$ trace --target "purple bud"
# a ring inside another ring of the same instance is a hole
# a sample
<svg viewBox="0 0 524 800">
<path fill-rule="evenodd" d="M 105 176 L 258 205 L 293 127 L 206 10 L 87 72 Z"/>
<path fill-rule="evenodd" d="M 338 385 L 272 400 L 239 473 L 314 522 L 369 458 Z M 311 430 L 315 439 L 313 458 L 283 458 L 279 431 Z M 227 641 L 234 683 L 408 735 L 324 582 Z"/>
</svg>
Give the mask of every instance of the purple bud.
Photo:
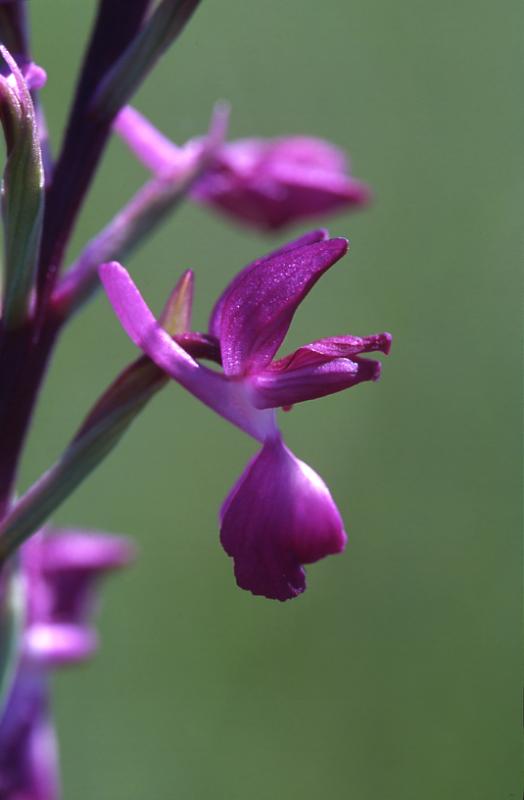
<svg viewBox="0 0 524 800">
<path fill-rule="evenodd" d="M 224 144 L 217 152 L 215 159 L 191 192 L 194 199 L 242 223 L 264 230 L 278 229 L 312 217 L 367 205 L 370 198 L 370 189 L 348 173 L 348 161 L 343 151 L 326 141 L 312 137 L 297 136 L 272 139 L 245 139 Z M 158 175 L 176 175 L 195 155 L 201 145 L 198 139 L 191 140 L 181 147 L 174 144 L 137 111 L 126 107 L 116 119 L 115 128 L 144 165 Z"/>
<path fill-rule="evenodd" d="M 330 143 L 319 139 L 298 136 L 271 140 L 254 139 L 234 141 L 224 146 L 216 165 L 199 183 L 194 192 L 195 198 L 247 225 L 269 230 L 282 228 L 308 218 L 365 205 L 370 201 L 370 191 L 367 186 L 349 175 L 344 154 Z"/>
</svg>

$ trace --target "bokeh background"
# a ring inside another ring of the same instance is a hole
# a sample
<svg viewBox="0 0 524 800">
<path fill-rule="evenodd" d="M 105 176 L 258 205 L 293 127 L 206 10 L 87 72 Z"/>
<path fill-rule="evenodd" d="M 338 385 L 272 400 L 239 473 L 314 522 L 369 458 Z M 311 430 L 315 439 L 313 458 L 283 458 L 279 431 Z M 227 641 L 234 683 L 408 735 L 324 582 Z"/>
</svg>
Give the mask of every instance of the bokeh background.
<svg viewBox="0 0 524 800">
<path fill-rule="evenodd" d="M 333 234 L 349 236 L 352 252 L 324 278 L 298 312 L 287 347 L 325 335 L 390 330 L 396 339 L 381 382 L 298 407 L 282 421 L 291 448 L 324 476 L 346 519 L 350 540 L 345 554 L 310 567 L 308 593 L 287 605 L 268 601 L 237 590 L 217 533 L 217 508 L 254 449 L 249 440 L 171 385 L 144 412 L 118 449 L 60 510 L 55 521 L 127 533 L 138 542 L 141 553 L 135 566 L 106 585 L 100 623 L 102 649 L 92 665 L 60 674 L 54 684 L 66 800 L 214 799 L 219 800 L 343 800 L 505 800 L 520 797 L 518 666 L 520 474 L 518 230 L 521 220 L 517 143 L 520 26 L 516 2 L 333 0 L 322 3 L 223 0 L 202 5 L 186 32 L 136 97 L 136 105 L 178 142 L 204 130 L 215 98 L 231 100 L 233 137 L 304 132 L 330 139 L 351 151 L 354 174 L 372 184 L 376 202 L 367 212 L 326 220 Z M 101 295 L 75 322 L 59 350 L 38 413 L 22 477 L 25 485 L 51 463 L 96 397 L 134 353 Z M 158 309 L 183 268 L 197 271 L 196 325 L 204 327 L 212 301 L 237 268 L 303 229 L 269 239 L 236 227 L 188 204 L 128 264 L 150 303 Z M 44 97 L 56 147 L 95 2 L 31 0 L 36 58 L 50 73 Z M 70 255 L 109 218 L 147 176 L 119 142 L 112 142 L 79 225 Z"/>
</svg>

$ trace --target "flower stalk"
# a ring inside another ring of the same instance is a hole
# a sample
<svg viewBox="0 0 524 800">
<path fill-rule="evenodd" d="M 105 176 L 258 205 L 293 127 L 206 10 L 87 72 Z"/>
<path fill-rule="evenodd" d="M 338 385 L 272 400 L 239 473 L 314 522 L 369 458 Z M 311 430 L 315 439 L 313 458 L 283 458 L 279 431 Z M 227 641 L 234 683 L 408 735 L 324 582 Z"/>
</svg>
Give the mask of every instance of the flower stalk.
<svg viewBox="0 0 524 800">
<path fill-rule="evenodd" d="M 56 162 L 52 161 L 39 91 L 47 77 L 31 60 L 25 3 L 0 1 L 0 115 L 6 146 L 1 205 L 4 234 L 4 274 L 0 310 L 0 797 L 57 800 L 59 793 L 57 754 L 49 695 L 48 670 L 87 659 L 97 649 L 97 634 L 91 624 L 95 588 L 101 576 L 130 562 L 133 552 L 126 540 L 83 529 L 57 530 L 47 521 L 56 509 L 105 459 L 156 393 L 171 380 L 255 441 L 259 448 L 227 496 L 220 511 L 220 542 L 232 562 L 238 587 L 281 602 L 299 596 L 306 588 L 305 566 L 344 549 L 347 538 L 342 518 L 324 480 L 285 446 L 277 411 L 379 378 L 381 363 L 368 354 L 390 352 L 390 334 L 332 336 L 315 340 L 282 357 L 276 358 L 298 307 L 320 278 L 347 253 L 348 241 L 317 228 L 247 265 L 230 281 L 212 309 L 206 333 L 191 330 L 195 275 L 189 269 L 182 274 L 157 317 L 151 311 L 122 263 L 187 197 L 261 233 L 283 228 L 317 215 L 366 206 L 370 189 L 351 175 L 345 153 L 327 141 L 305 136 L 226 141 L 228 109 L 217 105 L 207 134 L 176 146 L 127 102 L 167 49 L 179 38 L 200 0 L 100 0 Z M 57 340 L 72 317 L 102 286 L 120 324 L 142 354 L 121 372 L 94 405 L 54 465 L 16 500 L 18 469 L 33 414 Z M 62 275 L 65 251 L 112 130 L 118 133 L 153 176 L 74 258 L 72 266 Z"/>
</svg>

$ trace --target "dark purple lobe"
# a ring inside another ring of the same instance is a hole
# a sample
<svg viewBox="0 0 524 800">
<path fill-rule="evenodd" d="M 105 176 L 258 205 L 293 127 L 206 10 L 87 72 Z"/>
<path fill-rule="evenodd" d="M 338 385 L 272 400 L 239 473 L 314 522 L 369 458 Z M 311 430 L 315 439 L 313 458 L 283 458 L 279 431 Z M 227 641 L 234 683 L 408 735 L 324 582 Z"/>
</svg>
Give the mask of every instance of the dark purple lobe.
<svg viewBox="0 0 524 800">
<path fill-rule="evenodd" d="M 224 373 L 229 376 L 238 376 L 259 371 L 268 365 L 282 343 L 297 307 L 325 271 L 335 263 L 348 251 L 347 239 L 336 238 L 289 250 L 262 262 L 250 270 L 245 272 L 223 297 L 220 326 L 220 340 Z"/>
<path fill-rule="evenodd" d="M 296 458 L 285 446 L 279 437 L 265 442 L 263 449 L 250 463 L 224 503 L 221 513 L 221 541 L 226 553 L 234 559 L 235 576 L 239 586 L 255 594 L 282 601 L 293 598 L 304 591 L 306 586 L 303 564 L 314 562 L 330 554 L 340 553 L 347 542 L 339 512 L 324 482 L 310 467 Z"/>
</svg>

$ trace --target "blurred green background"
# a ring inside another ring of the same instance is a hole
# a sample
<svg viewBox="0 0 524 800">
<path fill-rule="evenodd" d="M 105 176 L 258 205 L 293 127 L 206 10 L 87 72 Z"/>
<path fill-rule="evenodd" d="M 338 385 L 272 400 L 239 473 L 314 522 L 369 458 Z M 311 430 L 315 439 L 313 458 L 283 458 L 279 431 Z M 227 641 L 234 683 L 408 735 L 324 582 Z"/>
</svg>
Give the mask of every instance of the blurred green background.
<svg viewBox="0 0 524 800">
<path fill-rule="evenodd" d="M 91 665 L 61 674 L 54 683 L 66 800 L 194 800 L 314 800 L 506 800 L 522 796 L 519 769 L 519 581 L 520 474 L 518 229 L 522 214 L 517 149 L 520 25 L 516 2 L 337 0 L 324 2 L 204 2 L 186 32 L 139 93 L 135 104 L 178 142 L 204 130 L 215 98 L 232 101 L 232 137 L 305 132 L 330 139 L 351 151 L 354 174 L 372 184 L 377 200 L 367 212 L 328 220 L 332 233 L 350 237 L 352 252 L 314 289 L 293 324 L 286 348 L 326 335 L 390 330 L 396 339 L 381 382 L 298 407 L 282 420 L 287 442 L 328 482 L 346 520 L 350 541 L 345 554 L 310 567 L 308 593 L 288 604 L 273 603 L 238 590 L 218 539 L 217 514 L 221 501 L 255 449 L 249 440 L 171 385 L 146 410 L 116 452 L 56 515 L 57 522 L 127 533 L 139 543 L 140 557 L 133 569 L 105 586 L 99 655 Z M 101 296 L 76 321 L 57 352 L 24 465 L 24 486 L 50 464 L 96 397 L 135 352 Z M 183 268 L 197 270 L 196 325 L 203 328 L 214 298 L 237 268 L 300 231 L 269 239 L 226 223 L 188 204 L 128 264 L 150 303 L 158 309 Z M 43 96 L 56 148 L 95 2 L 31 0 L 35 55 L 50 75 Z M 112 142 L 79 225 L 70 255 L 109 218 L 147 176 L 119 142 Z"/>
</svg>

